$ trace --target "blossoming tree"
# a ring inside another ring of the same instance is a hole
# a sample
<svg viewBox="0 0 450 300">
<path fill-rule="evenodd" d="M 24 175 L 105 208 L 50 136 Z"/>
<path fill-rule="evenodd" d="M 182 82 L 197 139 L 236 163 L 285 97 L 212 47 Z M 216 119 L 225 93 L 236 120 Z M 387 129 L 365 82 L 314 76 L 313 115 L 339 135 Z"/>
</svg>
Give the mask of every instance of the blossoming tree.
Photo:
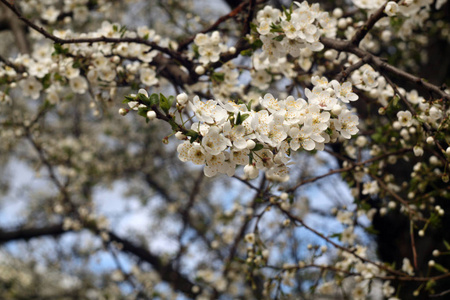
<svg viewBox="0 0 450 300">
<path fill-rule="evenodd" d="M 0 0 L 2 37 L 0 61 L 0 93 L 2 216 L 8 214 L 13 191 L 24 205 L 11 221 L 0 223 L 0 296 L 5 299 L 398 299 L 447 297 L 450 274 L 450 250 L 448 165 L 450 160 L 449 99 L 449 6 L 445 0 L 347 1 L 292 2 L 251 0 L 216 2 L 207 10 L 205 1 Z M 104 191 L 109 189 L 126 204 L 114 217 L 105 213 L 100 204 L 112 206 Z M 144 224 L 125 229 L 120 222 L 135 211 L 147 211 Z M 18 178 L 34 174 L 21 187 L 15 184 Z M 112 267 L 101 262 L 109 256 Z"/>
</svg>

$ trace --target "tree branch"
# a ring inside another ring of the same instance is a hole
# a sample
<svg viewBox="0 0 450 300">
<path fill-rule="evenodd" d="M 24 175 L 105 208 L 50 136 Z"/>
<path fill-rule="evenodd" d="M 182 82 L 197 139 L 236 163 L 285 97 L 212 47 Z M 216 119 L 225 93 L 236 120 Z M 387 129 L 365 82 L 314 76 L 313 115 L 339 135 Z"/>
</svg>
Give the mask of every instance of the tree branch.
<svg viewBox="0 0 450 300">
<path fill-rule="evenodd" d="M 190 61 L 177 52 L 167 48 L 159 46 L 156 42 L 149 41 L 139 37 L 135 38 L 129 38 L 125 37 L 119 38 L 111 38 L 103 36 L 99 37 L 91 38 L 83 38 L 65 39 L 57 37 L 52 34 L 43 28 L 35 24 L 28 19 L 22 16 L 20 12 L 16 8 L 13 4 L 9 4 L 7 0 L 0 0 L 4 5 L 8 8 L 22 21 L 28 26 L 42 34 L 45 37 L 55 42 L 61 44 L 90 43 L 98 43 L 102 42 L 107 43 L 120 43 L 124 42 L 142 44 L 149 46 L 154 49 L 166 54 L 179 61 L 190 66 Z"/>
<path fill-rule="evenodd" d="M 47 236 L 57 236 L 69 231 L 63 228 L 62 224 L 54 225 L 46 227 L 39 228 L 35 228 L 21 229 L 14 231 L 4 231 L 0 229 L 0 244 L 12 241 L 19 240 L 27 240 L 38 237 Z"/>
<path fill-rule="evenodd" d="M 238 13 L 242 11 L 244 7 L 248 5 L 249 1 L 245 1 L 240 4 L 230 12 L 228 14 L 224 15 L 218 19 L 212 25 L 205 29 L 200 32 L 201 33 L 207 33 L 212 31 L 218 28 L 219 25 L 224 22 L 231 18 L 235 17 Z M 180 43 L 179 48 L 177 49 L 182 50 L 186 49 L 189 44 L 194 40 L 196 35 L 195 35 L 191 37 Z"/>
<path fill-rule="evenodd" d="M 353 44 L 349 41 L 333 39 L 325 37 L 321 37 L 320 40 L 324 45 L 326 47 L 340 51 L 348 52 L 354 54 L 362 59 L 366 59 L 368 63 L 375 67 L 376 69 L 380 69 L 397 76 L 412 83 L 424 88 L 429 91 L 436 94 L 442 98 L 450 100 L 450 95 L 445 92 L 439 87 L 426 81 L 423 79 L 415 76 L 393 66 L 389 64 L 384 61 L 379 57 L 374 55 L 369 52 L 359 48 Z"/>
<path fill-rule="evenodd" d="M 153 254 L 148 250 L 142 247 L 136 245 L 132 242 L 121 237 L 110 231 L 106 231 L 109 236 L 110 240 L 119 243 L 123 246 L 122 250 L 131 254 L 152 265 L 152 266 L 158 273 L 163 280 L 173 285 L 173 287 L 188 296 L 193 298 L 200 294 L 192 291 L 194 284 L 183 275 L 173 268 L 171 264 L 163 263 L 159 257 Z M 28 240 L 34 238 L 46 236 L 57 236 L 71 231 L 63 228 L 62 224 L 39 228 L 21 229 L 14 231 L 0 231 L 0 244 L 3 243 L 19 240 Z M 94 229 L 93 232 L 99 234 L 100 230 Z"/>
<path fill-rule="evenodd" d="M 373 28 L 377 21 L 379 21 L 384 15 L 385 17 L 384 10 L 388 2 L 387 0 L 384 4 L 371 15 L 370 16 L 364 25 L 359 28 L 351 39 L 351 43 L 356 46 L 359 46 L 360 43 L 372 28 Z"/>
</svg>

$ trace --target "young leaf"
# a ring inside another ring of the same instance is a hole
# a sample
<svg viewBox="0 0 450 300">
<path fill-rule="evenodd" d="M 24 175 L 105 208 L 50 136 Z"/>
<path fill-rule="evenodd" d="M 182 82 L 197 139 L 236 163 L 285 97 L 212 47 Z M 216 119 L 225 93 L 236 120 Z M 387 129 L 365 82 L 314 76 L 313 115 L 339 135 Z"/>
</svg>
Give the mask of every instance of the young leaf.
<svg viewBox="0 0 450 300">
<path fill-rule="evenodd" d="M 146 108 L 141 107 L 143 108 L 138 108 L 138 115 L 145 117 L 147 117 L 147 115 L 148 109 Z"/>
<path fill-rule="evenodd" d="M 242 114 L 242 116 L 240 112 L 239 111 L 236 121 L 236 125 L 241 125 L 245 119 L 246 119 L 251 115 L 247 114 Z"/>
<path fill-rule="evenodd" d="M 139 100 L 144 104 L 147 106 L 150 106 L 150 99 L 146 96 L 143 94 L 140 93 L 137 95 Z"/>
<path fill-rule="evenodd" d="M 170 124 L 173 131 L 177 131 L 179 130 L 179 126 L 178 125 L 173 119 L 169 119 L 169 124 Z"/>
<path fill-rule="evenodd" d="M 258 151 L 264 148 L 265 147 L 261 144 L 256 144 L 254 148 L 253 147 L 252 151 Z"/>
<path fill-rule="evenodd" d="M 449 243 L 445 240 L 443 240 L 445 246 L 447 250 L 450 250 L 450 243 Z"/>
<path fill-rule="evenodd" d="M 171 107 L 171 104 L 169 100 L 162 94 L 160 94 L 160 103 L 159 105 L 162 110 L 167 113 L 168 113 Z"/>
<path fill-rule="evenodd" d="M 286 36 L 282 35 L 279 35 L 273 38 L 273 40 L 275 40 L 281 42 L 284 38 Z"/>
<path fill-rule="evenodd" d="M 213 73 L 211 77 L 212 80 L 222 82 L 224 81 L 225 74 L 223 73 Z"/>
<path fill-rule="evenodd" d="M 433 266 L 435 269 L 443 273 L 447 273 L 448 271 L 449 270 L 441 265 L 442 264 L 435 263 Z"/>
<path fill-rule="evenodd" d="M 150 94 L 149 100 L 150 98 L 150 105 L 158 105 L 159 103 L 159 95 L 155 93 L 154 92 L 151 96 Z"/>
</svg>

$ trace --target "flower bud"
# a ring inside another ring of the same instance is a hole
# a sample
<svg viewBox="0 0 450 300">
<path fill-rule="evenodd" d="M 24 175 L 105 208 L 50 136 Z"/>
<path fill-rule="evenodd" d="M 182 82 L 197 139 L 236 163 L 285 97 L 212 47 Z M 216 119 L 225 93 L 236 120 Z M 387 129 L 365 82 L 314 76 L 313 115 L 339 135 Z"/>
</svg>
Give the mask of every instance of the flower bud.
<svg viewBox="0 0 450 300">
<path fill-rule="evenodd" d="M 284 201 L 286 201 L 287 200 L 289 196 L 288 193 L 284 192 L 280 195 L 280 199 Z"/>
<path fill-rule="evenodd" d="M 181 132 L 179 131 L 175 133 L 175 137 L 179 140 L 184 140 L 186 139 L 186 135 L 185 135 Z"/>
<path fill-rule="evenodd" d="M 185 105 L 187 103 L 188 99 L 188 95 L 186 93 L 182 93 L 178 95 L 177 95 L 176 99 L 179 104 L 181 105 Z"/>
<path fill-rule="evenodd" d="M 340 8 L 335 8 L 332 13 L 333 17 L 337 18 L 341 18 L 343 15 L 343 10 Z"/>
<path fill-rule="evenodd" d="M 255 148 L 256 144 L 253 140 L 247 140 L 247 146 L 246 148 L 250 150 L 254 148 Z"/>
<path fill-rule="evenodd" d="M 414 146 L 413 149 L 414 155 L 417 156 L 422 156 L 424 152 L 422 147 L 418 146 Z"/>
<path fill-rule="evenodd" d="M 347 27 L 347 23 L 346 19 L 342 18 L 341 18 L 337 20 L 339 21 L 338 22 L 337 24 L 339 29 L 345 29 Z"/>
<path fill-rule="evenodd" d="M 139 89 L 138 94 L 142 94 L 146 96 L 147 98 L 148 96 L 148 94 L 146 90 L 144 89 Z"/>
<path fill-rule="evenodd" d="M 245 235 L 244 240 L 248 243 L 253 244 L 255 241 L 255 234 L 253 233 L 249 233 Z"/>
<path fill-rule="evenodd" d="M 199 67 L 198 65 L 195 69 L 195 73 L 199 75 L 203 75 L 205 73 L 205 69 L 204 67 L 199 65 Z"/>
<path fill-rule="evenodd" d="M 398 5 L 397 3 L 393 1 L 389 1 L 386 5 L 384 11 L 385 14 L 391 17 L 396 15 L 398 11 Z"/>
<path fill-rule="evenodd" d="M 338 104 L 334 105 L 331 111 L 331 113 L 335 115 L 339 115 L 342 111 L 342 106 L 340 105 L 336 105 Z"/>
<path fill-rule="evenodd" d="M 129 111 L 129 110 L 124 108 L 120 108 L 119 110 L 119 114 L 123 116 L 125 116 Z"/>
<path fill-rule="evenodd" d="M 151 110 L 147 112 L 147 119 L 148 117 L 151 121 L 152 120 L 156 118 L 156 114 L 155 111 Z"/>
<path fill-rule="evenodd" d="M 248 179 L 252 179 L 256 178 L 259 174 L 259 170 L 254 166 L 250 164 L 244 167 L 244 173 Z"/>
</svg>

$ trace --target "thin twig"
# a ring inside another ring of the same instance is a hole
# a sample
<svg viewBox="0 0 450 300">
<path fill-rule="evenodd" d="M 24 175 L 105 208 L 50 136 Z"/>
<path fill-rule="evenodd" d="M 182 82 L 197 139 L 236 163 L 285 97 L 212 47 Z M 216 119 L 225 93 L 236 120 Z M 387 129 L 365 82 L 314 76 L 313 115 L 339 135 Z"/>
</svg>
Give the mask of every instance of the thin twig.
<svg viewBox="0 0 450 300">
<path fill-rule="evenodd" d="M 339 40 L 325 37 L 321 37 L 320 40 L 324 45 L 325 47 L 341 51 L 352 53 L 361 58 L 366 58 L 368 63 L 377 69 L 383 70 L 389 73 L 397 76 L 405 80 L 413 83 L 424 88 L 429 91 L 436 94 L 440 97 L 445 99 L 450 100 L 450 95 L 441 89 L 441 88 L 422 79 L 404 71 L 393 66 L 384 61 L 379 57 L 374 55 L 369 52 L 359 48 L 350 42 L 351 41 Z"/>
<path fill-rule="evenodd" d="M 353 45 L 358 46 L 362 40 L 382 17 L 385 16 L 384 10 L 386 6 L 389 1 L 387 1 L 371 15 L 370 16 L 364 25 L 359 28 L 353 36 L 350 41 Z"/>
<path fill-rule="evenodd" d="M 392 155 L 396 155 L 408 152 L 412 150 L 411 148 L 405 148 L 392 152 L 386 153 L 379 156 L 368 159 L 364 161 L 354 163 L 350 166 L 332 170 L 324 174 L 311 178 L 303 180 L 287 190 L 285 191 L 289 193 L 290 193 L 295 191 L 296 189 L 305 184 L 314 182 L 318 180 L 329 176 L 335 174 L 349 171 L 353 169 L 358 166 L 360 166 L 377 161 Z"/>
</svg>

